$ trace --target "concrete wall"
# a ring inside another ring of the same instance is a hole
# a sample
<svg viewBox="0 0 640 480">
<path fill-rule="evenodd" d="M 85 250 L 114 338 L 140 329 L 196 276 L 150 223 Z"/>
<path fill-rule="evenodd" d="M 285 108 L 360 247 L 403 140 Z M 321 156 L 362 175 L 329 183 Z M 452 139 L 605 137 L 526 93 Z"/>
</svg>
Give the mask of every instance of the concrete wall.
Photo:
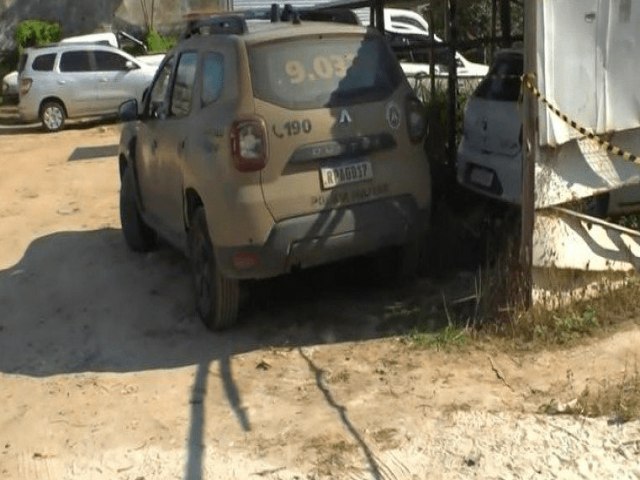
<svg viewBox="0 0 640 480">
<path fill-rule="evenodd" d="M 14 48 L 14 34 L 16 26 L 23 19 L 38 19 L 60 22 L 64 37 L 101 31 L 124 30 L 134 34 L 144 32 L 144 18 L 141 6 L 141 0 L 0 0 L 0 51 Z M 226 0 L 155 0 L 155 23 L 160 29 L 175 26 L 180 23 L 184 14 L 195 10 L 219 8 L 218 5 Z M 145 0 L 150 11 L 152 0 Z"/>
</svg>

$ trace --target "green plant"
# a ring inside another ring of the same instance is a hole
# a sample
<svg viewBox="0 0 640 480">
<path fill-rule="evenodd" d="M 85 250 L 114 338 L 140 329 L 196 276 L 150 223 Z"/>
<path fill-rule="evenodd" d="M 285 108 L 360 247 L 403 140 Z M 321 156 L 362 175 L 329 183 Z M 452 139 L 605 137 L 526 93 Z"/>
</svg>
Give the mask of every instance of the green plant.
<svg viewBox="0 0 640 480">
<path fill-rule="evenodd" d="M 147 34 L 145 41 L 146 46 L 147 44 L 148 53 L 163 53 L 171 49 L 177 43 L 177 39 L 173 37 L 164 36 L 155 30 L 151 29 Z"/>
<path fill-rule="evenodd" d="M 32 19 L 21 21 L 17 26 L 15 34 L 15 39 L 20 49 L 44 45 L 59 41 L 62 33 L 61 28 L 59 23 Z"/>
<path fill-rule="evenodd" d="M 421 331 L 416 328 L 410 333 L 408 339 L 415 347 L 429 348 L 433 348 L 439 351 L 445 349 L 464 346 L 468 342 L 469 338 L 468 329 L 455 326 L 456 325 L 447 325 L 445 328 L 435 333 L 429 333 Z"/>
</svg>

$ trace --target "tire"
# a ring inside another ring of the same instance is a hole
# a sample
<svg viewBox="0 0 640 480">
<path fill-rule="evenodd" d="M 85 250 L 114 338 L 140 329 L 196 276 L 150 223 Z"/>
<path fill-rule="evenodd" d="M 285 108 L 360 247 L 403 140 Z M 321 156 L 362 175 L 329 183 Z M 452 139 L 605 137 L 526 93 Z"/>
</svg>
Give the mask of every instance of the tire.
<svg viewBox="0 0 640 480">
<path fill-rule="evenodd" d="M 125 240 L 130 249 L 137 252 L 146 252 L 152 250 L 156 245 L 157 241 L 157 237 L 154 231 L 144 223 L 139 211 L 136 196 L 136 187 L 132 167 L 126 167 L 122 177 L 120 195 L 120 215 L 122 230 Z"/>
<path fill-rule="evenodd" d="M 238 280 L 224 277 L 217 267 L 213 247 L 210 240 L 204 208 L 198 207 L 192 216 L 188 235 L 189 251 L 196 302 L 196 306 L 198 313 L 206 327 L 211 330 L 221 330 L 229 327 L 237 322 L 240 299 L 240 286 Z"/>
<path fill-rule="evenodd" d="M 66 113 L 63 105 L 57 101 L 47 101 L 42 106 L 40 112 L 40 119 L 45 130 L 49 132 L 56 132 L 62 129 L 64 126 L 66 118 Z"/>
</svg>

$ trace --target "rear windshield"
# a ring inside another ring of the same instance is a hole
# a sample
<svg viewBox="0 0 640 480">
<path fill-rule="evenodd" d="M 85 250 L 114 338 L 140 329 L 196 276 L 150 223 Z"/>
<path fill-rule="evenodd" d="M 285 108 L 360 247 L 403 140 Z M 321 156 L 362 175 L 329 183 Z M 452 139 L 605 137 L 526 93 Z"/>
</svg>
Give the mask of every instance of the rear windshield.
<svg viewBox="0 0 640 480">
<path fill-rule="evenodd" d="M 254 95 L 260 99 L 290 109 L 305 109 L 342 106 L 385 99 L 396 89 L 403 76 L 397 61 L 380 36 L 351 36 L 329 37 L 320 36 L 261 44 L 251 47 L 249 52 Z"/>
<path fill-rule="evenodd" d="M 489 100 L 506 101 L 517 101 L 520 95 L 521 83 L 521 77 L 523 73 L 523 56 L 518 54 L 512 54 L 499 56 L 492 65 L 486 77 L 481 82 L 472 96 Z"/>
</svg>

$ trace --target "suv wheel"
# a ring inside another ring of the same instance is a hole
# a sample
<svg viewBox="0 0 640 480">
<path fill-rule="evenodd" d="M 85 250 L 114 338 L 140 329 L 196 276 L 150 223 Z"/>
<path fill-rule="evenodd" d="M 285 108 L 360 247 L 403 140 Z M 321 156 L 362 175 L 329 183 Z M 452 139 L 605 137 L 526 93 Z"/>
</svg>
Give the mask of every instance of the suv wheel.
<svg viewBox="0 0 640 480">
<path fill-rule="evenodd" d="M 240 291 L 238 280 L 224 277 L 217 267 L 213 250 L 209 235 L 205 213 L 203 208 L 199 207 L 194 213 L 191 220 L 191 225 L 188 233 L 189 251 L 196 297 L 197 311 L 205 325 L 212 330 L 219 330 L 229 327 L 235 323 L 238 315 Z"/>
<path fill-rule="evenodd" d="M 42 105 L 40 113 L 40 118 L 44 128 L 49 132 L 55 132 L 61 130 L 64 126 L 66 114 L 63 105 L 57 101 L 48 101 Z"/>
<path fill-rule="evenodd" d="M 134 251 L 143 252 L 151 250 L 155 247 L 157 241 L 157 237 L 153 229 L 146 225 L 140 214 L 136 198 L 136 187 L 132 167 L 127 167 L 123 173 L 120 194 L 120 216 L 122 229 L 125 240 L 128 246 Z"/>
</svg>

